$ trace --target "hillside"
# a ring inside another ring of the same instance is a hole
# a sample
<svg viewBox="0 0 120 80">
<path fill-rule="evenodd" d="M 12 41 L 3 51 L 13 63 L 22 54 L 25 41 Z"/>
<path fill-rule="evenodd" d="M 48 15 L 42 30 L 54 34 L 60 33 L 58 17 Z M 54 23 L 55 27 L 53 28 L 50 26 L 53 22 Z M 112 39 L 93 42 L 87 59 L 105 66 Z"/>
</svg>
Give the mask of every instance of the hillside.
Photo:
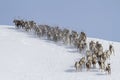
<svg viewBox="0 0 120 80">
<path fill-rule="evenodd" d="M 110 61 L 112 69 L 112 71 L 111 75 L 107 75 L 103 72 L 101 72 L 97 69 L 92 70 L 87 72 L 86 70 L 85 70 L 81 72 L 76 72 L 74 67 L 75 61 L 79 60 L 82 56 L 76 49 L 70 46 L 66 46 L 60 43 L 55 43 L 52 41 L 46 40 L 41 38 L 41 39 L 37 37 L 33 34 L 32 33 L 28 33 L 22 30 L 16 30 L 14 26 L 10 26 L 2 25 L 0 27 L 0 80 L 119 80 L 120 73 L 119 69 L 120 65 L 120 43 L 116 42 L 109 41 L 98 39 L 92 38 L 88 38 L 87 41 L 88 42 L 92 41 L 90 40 L 98 41 L 103 44 L 104 49 L 108 49 L 109 44 L 111 44 L 112 43 L 115 49 L 115 57 L 113 54 Z"/>
</svg>

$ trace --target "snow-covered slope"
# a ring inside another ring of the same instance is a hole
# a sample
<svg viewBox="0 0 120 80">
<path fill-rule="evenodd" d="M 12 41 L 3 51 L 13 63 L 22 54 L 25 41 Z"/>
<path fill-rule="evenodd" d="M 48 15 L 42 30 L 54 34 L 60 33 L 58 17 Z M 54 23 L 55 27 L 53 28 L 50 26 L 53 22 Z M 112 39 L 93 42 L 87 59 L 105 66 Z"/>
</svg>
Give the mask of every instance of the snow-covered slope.
<svg viewBox="0 0 120 80">
<path fill-rule="evenodd" d="M 111 63 L 112 71 L 111 75 L 107 75 L 103 72 L 101 72 L 97 69 L 92 70 L 87 72 L 88 71 L 79 72 L 75 72 L 74 63 L 79 60 L 82 56 L 82 55 L 77 52 L 76 49 L 69 46 L 65 46 L 65 45 L 59 43 L 55 43 L 51 41 L 40 39 L 38 38 L 34 35 L 33 34 L 24 32 L 25 31 L 17 30 L 13 27 L 15 26 L 9 26 L 1 25 L 0 28 L 0 80 L 119 80 L 120 78 L 120 43 L 102 40 L 100 39 L 89 38 L 88 41 L 88 42 L 91 40 L 97 40 L 101 42 L 99 43 L 102 43 L 104 47 L 104 49 L 108 49 L 108 45 L 111 43 L 112 43 L 115 49 L 115 57 L 113 54 L 110 61 Z"/>
</svg>

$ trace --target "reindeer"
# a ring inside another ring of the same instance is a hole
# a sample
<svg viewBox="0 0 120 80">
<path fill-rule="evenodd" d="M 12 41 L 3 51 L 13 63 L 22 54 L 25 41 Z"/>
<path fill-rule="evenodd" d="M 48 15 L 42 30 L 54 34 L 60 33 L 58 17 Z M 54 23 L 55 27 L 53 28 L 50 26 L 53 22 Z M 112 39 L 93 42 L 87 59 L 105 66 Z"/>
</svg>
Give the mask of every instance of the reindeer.
<svg viewBox="0 0 120 80">
<path fill-rule="evenodd" d="M 108 63 L 105 69 L 105 71 L 109 74 L 111 74 L 111 68 L 109 63 Z"/>
<path fill-rule="evenodd" d="M 82 57 L 79 62 L 80 63 L 82 63 L 82 67 L 85 68 L 85 57 Z"/>
<path fill-rule="evenodd" d="M 92 61 L 90 60 L 88 60 L 86 64 L 87 71 L 89 71 L 91 67 Z"/>
<path fill-rule="evenodd" d="M 69 37 L 70 37 L 70 39 L 71 45 L 73 42 L 73 45 L 78 38 L 78 33 L 77 32 L 72 30 L 72 31 Z"/>
<path fill-rule="evenodd" d="M 75 65 L 76 71 L 82 71 L 82 62 L 75 62 Z"/>
<path fill-rule="evenodd" d="M 101 58 L 98 62 L 99 66 L 99 70 L 104 71 L 105 69 L 105 61 Z"/>
<path fill-rule="evenodd" d="M 114 49 L 113 45 L 110 44 L 109 47 L 110 54 L 112 54 L 112 52 L 115 56 Z"/>
<path fill-rule="evenodd" d="M 92 54 L 92 60 L 93 68 L 96 68 L 97 58 L 96 54 Z"/>
<path fill-rule="evenodd" d="M 16 28 L 20 28 L 22 25 L 21 20 L 14 19 L 13 22 L 14 23 L 15 23 Z"/>
<path fill-rule="evenodd" d="M 81 32 L 80 37 L 79 35 L 79 39 L 84 41 L 85 42 L 86 42 L 86 38 L 87 40 L 86 35 L 84 32 Z"/>
<path fill-rule="evenodd" d="M 96 48 L 96 45 L 94 41 L 91 41 L 89 44 L 89 48 L 91 52 L 94 52 Z"/>
</svg>

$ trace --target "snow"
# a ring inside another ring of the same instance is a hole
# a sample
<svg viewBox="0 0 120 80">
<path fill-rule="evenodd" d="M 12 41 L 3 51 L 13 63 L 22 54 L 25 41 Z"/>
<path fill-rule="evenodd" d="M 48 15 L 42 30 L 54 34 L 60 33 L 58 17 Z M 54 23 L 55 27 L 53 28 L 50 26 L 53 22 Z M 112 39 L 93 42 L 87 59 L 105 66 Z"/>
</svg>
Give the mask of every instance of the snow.
<svg viewBox="0 0 120 80">
<path fill-rule="evenodd" d="M 112 69 L 112 71 L 111 75 L 107 75 L 103 72 L 101 72 L 97 69 L 96 69 L 89 71 L 84 70 L 81 72 L 76 72 L 74 66 L 75 61 L 78 61 L 82 56 L 76 49 L 70 46 L 66 46 L 62 44 L 58 43 L 54 43 L 54 42 L 43 39 L 41 39 L 30 33 L 20 30 L 17 30 L 13 27 L 15 26 L 0 25 L 0 80 L 119 80 L 120 76 L 120 70 L 119 72 L 120 64 L 120 43 L 118 42 L 107 41 L 105 40 L 93 38 L 88 38 L 88 42 L 92 41 L 90 40 L 98 41 L 103 44 L 104 48 L 104 49 L 108 49 L 109 44 L 113 44 L 113 45 L 115 49 L 115 57 L 113 54 L 110 61 Z"/>
</svg>

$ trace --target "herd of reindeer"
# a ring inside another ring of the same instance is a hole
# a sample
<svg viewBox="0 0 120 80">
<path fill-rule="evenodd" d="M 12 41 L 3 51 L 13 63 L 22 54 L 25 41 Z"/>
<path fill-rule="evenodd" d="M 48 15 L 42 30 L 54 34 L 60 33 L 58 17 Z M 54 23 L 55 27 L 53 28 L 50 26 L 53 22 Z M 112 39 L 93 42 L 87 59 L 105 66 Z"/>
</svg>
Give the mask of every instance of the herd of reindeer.
<svg viewBox="0 0 120 80">
<path fill-rule="evenodd" d="M 76 61 L 74 67 L 75 65 L 76 71 L 83 71 L 81 70 L 86 69 L 88 71 L 93 68 L 96 69 L 96 67 L 97 69 L 96 65 L 100 66 L 98 68 L 100 71 L 104 71 L 108 73 L 109 74 L 111 74 L 111 67 L 110 62 L 109 64 L 107 60 L 110 60 L 110 57 L 113 53 L 114 55 L 114 48 L 112 44 L 109 45 L 108 50 L 103 50 L 103 48 L 102 44 L 97 41 L 96 42 L 91 40 L 87 45 L 87 39 L 86 34 L 85 32 L 81 32 L 80 34 L 77 32 L 73 30 L 65 29 L 67 28 L 61 29 L 57 26 L 56 27 L 52 27 L 48 25 L 41 25 L 35 24 L 37 23 L 31 20 L 32 21 L 27 21 L 15 19 L 14 18 L 13 22 L 15 25 L 17 29 L 23 29 L 28 32 L 32 31 L 33 32 L 39 37 L 45 37 L 49 40 L 56 41 L 54 42 L 59 42 L 59 41 L 64 43 L 65 45 L 70 44 L 68 45 L 73 45 L 82 55 L 84 51 L 84 55 L 85 54 L 79 61 Z"/>
</svg>

